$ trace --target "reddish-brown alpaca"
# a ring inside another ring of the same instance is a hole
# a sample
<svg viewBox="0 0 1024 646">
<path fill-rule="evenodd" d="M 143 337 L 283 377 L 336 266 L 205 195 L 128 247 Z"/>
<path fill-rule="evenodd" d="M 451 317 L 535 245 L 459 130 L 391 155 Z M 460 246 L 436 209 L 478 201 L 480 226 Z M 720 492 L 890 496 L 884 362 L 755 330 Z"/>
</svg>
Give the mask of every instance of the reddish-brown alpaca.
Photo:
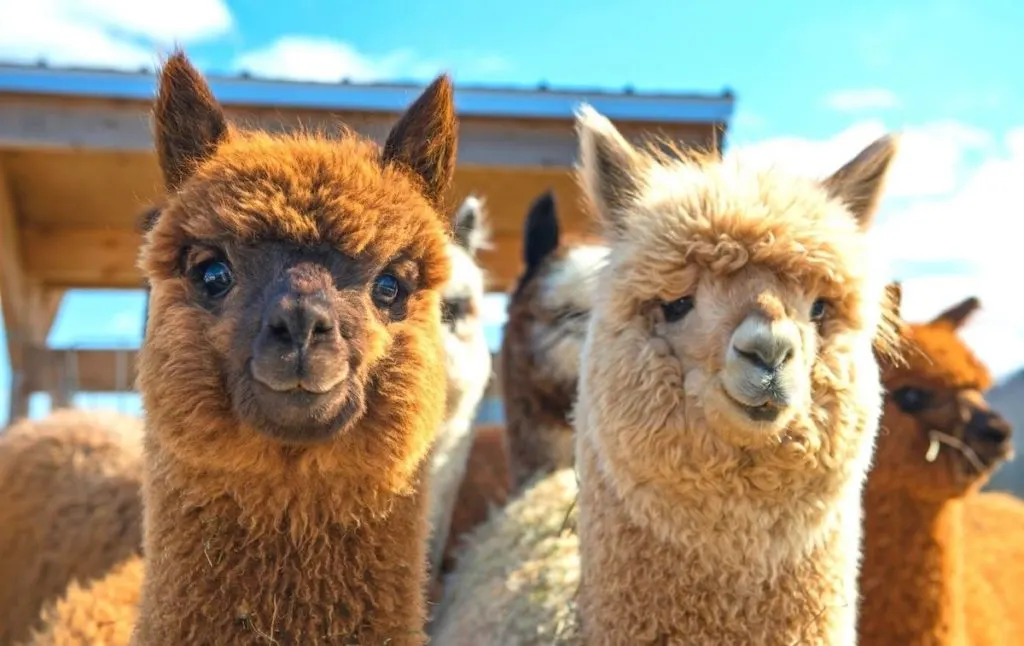
<svg viewBox="0 0 1024 646">
<path fill-rule="evenodd" d="M 982 618 L 1008 589 L 987 594 L 971 593 L 965 588 L 972 574 L 964 558 L 974 552 L 965 540 L 965 507 L 995 469 L 1010 455 L 1010 426 L 986 404 L 983 393 L 992 383 L 987 370 L 957 336 L 957 332 L 980 303 L 971 297 L 923 324 L 904 324 L 902 328 L 905 349 L 903 365 L 880 359 L 887 396 L 873 465 L 864 493 L 865 521 L 864 555 L 860 576 L 861 610 L 859 620 L 859 643 L 866 646 L 949 646 L 971 643 L 1010 643 L 1009 641 L 968 641 L 968 625 Z"/>
<path fill-rule="evenodd" d="M 442 76 L 425 91 L 394 126 L 383 148 L 346 132 L 339 138 L 246 132 L 229 125 L 204 80 L 180 52 L 163 66 L 155 112 L 157 151 L 169 196 L 143 244 L 140 263 L 152 289 L 139 381 L 148 419 L 145 443 L 145 567 L 133 644 L 350 643 L 423 644 L 426 527 L 424 461 L 444 412 L 445 376 L 438 289 L 450 274 L 446 248 L 449 224 L 438 212 L 454 171 L 456 129 L 450 81 Z"/>
</svg>

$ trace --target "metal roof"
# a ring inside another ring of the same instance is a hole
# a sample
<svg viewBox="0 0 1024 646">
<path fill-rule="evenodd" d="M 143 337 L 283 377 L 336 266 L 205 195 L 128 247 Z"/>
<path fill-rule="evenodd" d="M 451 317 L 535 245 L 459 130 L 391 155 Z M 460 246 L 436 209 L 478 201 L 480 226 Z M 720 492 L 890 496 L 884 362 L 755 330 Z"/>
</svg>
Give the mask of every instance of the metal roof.
<svg viewBox="0 0 1024 646">
<path fill-rule="evenodd" d="M 713 123 L 727 125 L 732 116 L 735 99 L 730 90 L 717 95 L 624 92 L 620 93 L 596 90 L 478 87 L 457 85 L 455 96 L 456 110 L 460 116 L 553 119 L 572 119 L 579 104 L 585 101 L 612 120 L 671 123 Z M 362 112 L 401 113 L 425 86 L 413 84 L 392 84 L 332 83 L 261 79 L 245 76 L 211 76 L 207 77 L 215 96 L 223 105 L 266 106 Z M 151 101 L 157 85 L 152 71 L 125 71 L 0 64 L 0 93 L 34 94 Z"/>
</svg>

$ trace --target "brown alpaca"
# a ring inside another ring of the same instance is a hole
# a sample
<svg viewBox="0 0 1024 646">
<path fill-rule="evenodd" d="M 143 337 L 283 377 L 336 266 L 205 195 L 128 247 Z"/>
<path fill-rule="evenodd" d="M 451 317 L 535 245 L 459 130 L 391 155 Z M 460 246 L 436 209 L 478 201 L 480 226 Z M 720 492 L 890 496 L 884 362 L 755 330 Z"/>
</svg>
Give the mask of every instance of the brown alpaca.
<svg viewBox="0 0 1024 646">
<path fill-rule="evenodd" d="M 508 444 L 514 487 L 519 488 L 534 475 L 573 465 L 573 431 L 564 415 L 575 399 L 579 369 L 579 354 L 592 304 L 590 297 L 594 278 L 607 257 L 607 247 L 590 240 L 568 244 L 561 241 L 553 193 L 542 194 L 534 203 L 527 217 L 524 232 L 524 270 L 510 296 L 499 361 L 506 417 Z"/>
<path fill-rule="evenodd" d="M 436 641 L 447 645 L 474 644 L 851 644 L 856 642 L 856 606 L 862 493 L 883 401 L 873 344 L 888 352 L 897 341 L 884 281 L 867 236 L 896 143 L 890 136 L 878 140 L 826 180 L 819 182 L 706 158 L 667 159 L 635 149 L 601 116 L 585 108 L 580 117 L 582 181 L 611 247 L 608 264 L 601 270 L 583 352 L 574 421 L 579 492 L 576 609 L 568 612 L 564 600 L 575 592 L 572 553 L 562 531 L 573 515 L 564 503 L 574 484 L 568 468 L 541 479 L 493 521 L 478 530 L 450 585 Z M 509 551 L 508 537 L 517 533 L 535 552 Z"/>
<path fill-rule="evenodd" d="M 9 645 L 26 639 L 37 624 L 43 604 L 56 600 L 74 579 L 84 582 L 100 576 L 128 556 L 141 553 L 141 419 L 112 412 L 60 409 L 40 420 L 23 419 L 0 434 L 0 632 L 0 645 Z"/>
<path fill-rule="evenodd" d="M 1018 592 L 1022 583 L 1021 569 L 1024 558 L 1024 502 L 1012 495 L 998 492 L 985 492 L 966 498 L 964 506 L 965 536 L 964 566 L 966 571 L 967 615 L 969 643 L 973 645 L 1024 644 L 1024 618 L 1020 610 Z"/>
<path fill-rule="evenodd" d="M 881 361 L 886 400 L 873 466 L 864 490 L 865 526 L 864 555 L 860 577 L 861 599 L 858 642 L 863 645 L 942 646 L 972 643 L 1009 643 L 1018 641 L 968 641 L 968 624 L 979 617 L 975 607 L 984 615 L 1014 587 L 999 594 L 971 594 L 964 588 L 973 571 L 967 564 L 982 553 L 968 547 L 964 518 L 968 501 L 990 496 L 976 494 L 996 468 L 1010 456 L 1010 426 L 988 406 L 982 393 L 991 386 L 990 373 L 958 337 L 958 331 L 980 304 L 976 298 L 968 298 L 924 324 L 902 324 L 904 360 L 900 362 Z M 1000 532 L 990 539 L 1005 544 L 1007 537 Z"/>
<path fill-rule="evenodd" d="M 427 455 L 444 413 L 445 387 L 439 288 L 449 275 L 447 219 L 437 214 L 454 170 L 456 127 L 449 79 L 441 76 L 414 103 L 393 128 L 383 148 L 345 132 L 340 138 L 248 132 L 229 125 L 202 77 L 179 51 L 163 66 L 155 110 L 156 146 L 169 196 L 144 243 L 140 262 L 151 288 L 149 323 L 140 358 L 139 384 L 147 414 L 144 454 L 144 573 L 132 643 L 300 643 L 421 644 L 424 640 Z M 96 584 L 109 592 L 124 569 Z M 72 611 L 54 620 L 76 620 Z"/>
</svg>

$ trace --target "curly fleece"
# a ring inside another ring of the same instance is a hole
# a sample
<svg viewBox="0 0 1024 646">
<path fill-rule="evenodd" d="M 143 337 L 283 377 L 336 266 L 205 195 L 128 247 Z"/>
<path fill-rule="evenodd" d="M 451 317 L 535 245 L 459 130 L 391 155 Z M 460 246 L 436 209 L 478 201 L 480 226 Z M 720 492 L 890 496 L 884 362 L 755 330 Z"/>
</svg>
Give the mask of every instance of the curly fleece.
<svg viewBox="0 0 1024 646">
<path fill-rule="evenodd" d="M 15 644 L 28 637 L 29 629 L 38 626 L 42 606 L 57 599 L 72 581 L 88 581 L 101 575 L 129 555 L 142 553 L 141 448 L 142 420 L 113 412 L 62 409 L 39 420 L 21 420 L 0 435 L 0 563 L 0 644 Z"/>
<path fill-rule="evenodd" d="M 454 170 L 456 126 L 450 80 L 442 76 L 428 88 L 397 123 L 383 149 L 346 131 L 337 139 L 305 134 L 273 135 L 230 127 L 204 80 L 179 51 L 164 64 L 155 111 L 157 153 L 168 190 L 166 206 L 145 238 L 139 262 L 152 288 L 148 329 L 140 357 L 139 384 L 147 414 L 144 447 L 144 574 L 132 644 L 196 643 L 239 644 L 265 639 L 282 643 L 387 643 L 397 646 L 423 644 L 426 526 L 424 480 L 428 451 L 444 415 L 445 383 L 438 289 L 451 273 L 445 247 L 450 228 L 439 213 Z M 229 312 L 218 319 L 190 305 L 188 283 L 181 271 L 182 251 L 199 240 L 213 245 L 226 240 L 255 246 L 268 239 L 301 247 L 326 245 L 344 254 L 382 264 L 400 252 L 418 267 L 418 289 L 407 299 L 405 317 L 386 326 L 374 321 L 364 369 L 350 378 L 363 380 L 367 410 L 353 427 L 323 443 L 299 449 L 275 442 L 240 423 L 224 386 L 223 364 L 234 323 Z"/>
</svg>

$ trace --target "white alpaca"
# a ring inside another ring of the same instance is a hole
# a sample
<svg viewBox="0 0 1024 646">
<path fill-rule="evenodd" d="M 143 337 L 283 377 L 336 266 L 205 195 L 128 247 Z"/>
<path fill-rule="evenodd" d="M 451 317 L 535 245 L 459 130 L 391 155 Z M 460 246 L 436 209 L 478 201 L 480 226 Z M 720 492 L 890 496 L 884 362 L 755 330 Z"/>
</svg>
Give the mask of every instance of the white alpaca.
<svg viewBox="0 0 1024 646">
<path fill-rule="evenodd" d="M 459 486 L 464 475 L 473 437 L 475 414 L 491 376 L 491 353 L 486 341 L 481 313 L 485 287 L 485 275 L 475 260 L 477 252 L 488 245 L 488 234 L 483 200 L 470 194 L 460 206 L 455 217 L 455 233 L 448 249 L 452 267 L 451 279 L 442 288 L 442 314 L 445 326 L 444 342 L 447 355 L 447 400 L 445 421 L 436 438 L 432 455 L 430 481 L 429 524 L 432 530 L 428 555 L 432 574 L 438 573 Z"/>
</svg>

